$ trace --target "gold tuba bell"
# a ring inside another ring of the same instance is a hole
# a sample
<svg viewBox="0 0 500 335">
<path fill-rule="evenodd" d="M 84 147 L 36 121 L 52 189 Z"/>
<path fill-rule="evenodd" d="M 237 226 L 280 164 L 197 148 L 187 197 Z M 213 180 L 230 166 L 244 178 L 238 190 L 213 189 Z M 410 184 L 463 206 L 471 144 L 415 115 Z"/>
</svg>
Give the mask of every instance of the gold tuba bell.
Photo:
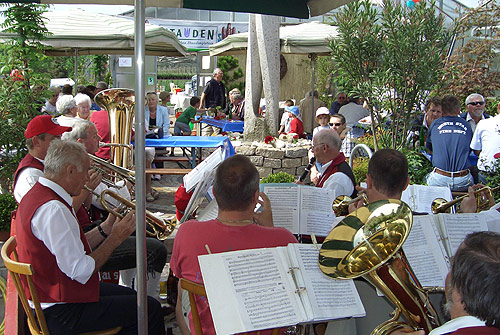
<svg viewBox="0 0 500 335">
<path fill-rule="evenodd" d="M 125 147 L 130 145 L 132 127 L 134 115 L 135 98 L 133 90 L 124 88 L 113 88 L 104 90 L 98 93 L 94 99 L 97 104 L 108 112 L 110 139 L 111 143 L 121 144 L 126 146 L 111 146 L 111 158 L 113 163 L 117 166 L 129 168 L 132 161 L 132 153 Z"/>
<path fill-rule="evenodd" d="M 412 213 L 408 205 L 398 200 L 391 199 L 374 202 L 360 208 L 343 219 L 329 234 L 322 245 L 319 255 L 319 266 L 322 272 L 333 279 L 352 279 L 362 276 L 381 291 L 396 307 L 393 317 L 380 325 L 371 332 L 372 335 L 386 335 L 396 329 L 407 326 L 415 330 L 424 329 L 426 334 L 439 325 L 437 313 L 432 306 L 427 295 L 414 275 L 401 248 L 409 234 L 412 226 Z M 400 314 L 405 318 L 406 322 L 399 320 Z"/>
</svg>

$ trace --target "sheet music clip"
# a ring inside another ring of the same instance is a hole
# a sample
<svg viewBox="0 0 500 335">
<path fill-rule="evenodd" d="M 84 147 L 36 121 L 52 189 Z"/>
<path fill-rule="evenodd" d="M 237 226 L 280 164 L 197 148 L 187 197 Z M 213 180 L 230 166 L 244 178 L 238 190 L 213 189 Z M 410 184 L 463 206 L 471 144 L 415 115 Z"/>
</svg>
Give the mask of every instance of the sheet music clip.
<svg viewBox="0 0 500 335">
<path fill-rule="evenodd" d="M 306 288 L 304 287 L 300 287 L 296 290 L 295 291 L 296 294 L 300 294 L 300 292 L 306 291 Z"/>
<path fill-rule="evenodd" d="M 298 267 L 289 267 L 288 271 L 287 272 L 287 273 L 291 273 L 293 271 L 301 269 Z"/>
</svg>

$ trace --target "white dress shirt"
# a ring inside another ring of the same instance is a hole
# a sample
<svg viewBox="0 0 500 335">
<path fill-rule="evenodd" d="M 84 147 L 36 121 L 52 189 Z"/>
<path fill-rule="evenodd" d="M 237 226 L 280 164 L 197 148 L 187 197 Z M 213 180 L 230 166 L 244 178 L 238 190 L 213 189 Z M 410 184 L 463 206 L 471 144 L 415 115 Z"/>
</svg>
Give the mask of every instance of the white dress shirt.
<svg viewBox="0 0 500 335">
<path fill-rule="evenodd" d="M 88 281 L 95 269 L 95 260 L 90 256 L 85 254 L 84 246 L 80 238 L 80 229 L 73 209 L 71 212 L 66 205 L 57 200 L 51 200 L 38 208 L 33 215 L 31 222 L 31 227 L 33 235 L 44 243 L 47 248 L 56 258 L 57 264 L 60 270 L 70 278 L 84 284 Z M 72 198 L 61 186 L 46 178 L 40 176 L 39 181 L 43 186 L 48 187 L 56 193 L 70 205 L 72 202 Z M 54 304 L 43 303 L 41 308 L 47 308 Z"/>
<path fill-rule="evenodd" d="M 20 203 L 25 194 L 32 188 L 39 178 L 43 176 L 43 171 L 36 168 L 30 167 L 26 167 L 20 172 L 17 178 L 16 185 L 15 185 L 13 194 L 17 202 Z M 39 159 L 35 157 L 36 159 L 40 161 L 43 166 L 44 161 Z"/>
<path fill-rule="evenodd" d="M 345 174 L 341 172 L 336 172 L 329 177 L 323 184 L 322 188 L 327 188 L 333 190 L 334 194 L 334 198 L 335 198 L 341 195 L 345 195 L 350 196 L 354 191 L 354 186 L 350 178 Z M 332 162 L 332 160 L 322 166 L 320 172 L 320 178 L 325 172 Z"/>
<path fill-rule="evenodd" d="M 441 326 L 436 328 L 429 333 L 429 335 L 438 335 L 447 334 L 455 331 L 462 328 L 470 327 L 485 326 L 485 322 L 473 316 L 463 316 L 461 317 L 455 318 L 447 322 Z"/>
</svg>

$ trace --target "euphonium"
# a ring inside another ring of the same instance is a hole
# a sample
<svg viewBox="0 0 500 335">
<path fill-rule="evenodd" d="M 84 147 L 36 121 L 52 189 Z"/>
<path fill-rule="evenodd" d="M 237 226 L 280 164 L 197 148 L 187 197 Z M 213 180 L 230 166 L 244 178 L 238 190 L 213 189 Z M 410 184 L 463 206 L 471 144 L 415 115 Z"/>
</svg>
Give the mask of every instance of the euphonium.
<svg viewBox="0 0 500 335">
<path fill-rule="evenodd" d="M 133 89 L 115 88 L 101 91 L 95 97 L 95 102 L 102 108 L 108 111 L 110 138 L 110 142 L 120 144 L 130 145 L 132 126 L 134 114 L 135 98 Z M 117 166 L 124 167 L 128 167 L 131 161 L 132 153 L 121 146 L 112 146 L 111 151 L 112 162 Z"/>
<path fill-rule="evenodd" d="M 322 245 L 319 256 L 319 265 L 322 272 L 334 279 L 350 279 L 362 276 L 380 290 L 396 307 L 393 317 L 373 330 L 371 335 L 386 335 L 396 329 L 406 326 L 415 329 L 424 329 L 426 333 L 438 326 L 438 317 L 427 296 L 412 271 L 401 248 L 410 232 L 412 224 L 412 214 L 408 205 L 398 200 L 381 200 L 362 207 L 344 218 L 329 234 Z M 398 320 L 401 315 L 405 318 L 406 322 Z"/>
<path fill-rule="evenodd" d="M 485 186 L 473 191 L 476 198 L 476 202 L 477 208 L 476 212 L 487 210 L 491 207 L 489 200 L 489 198 L 493 196 L 493 192 L 497 191 L 500 187 L 499 186 L 492 188 Z M 442 213 L 450 213 L 453 206 L 459 203 L 469 196 L 466 194 L 456 198 L 451 201 L 447 201 L 442 198 L 438 198 L 434 199 L 431 205 L 432 212 L 435 214 Z M 484 200 L 481 193 L 487 192 L 488 196 Z"/>
<path fill-rule="evenodd" d="M 155 237 L 160 240 L 164 240 L 174 231 L 176 224 L 176 220 L 175 216 L 166 220 L 158 217 L 146 210 L 146 219 L 147 227 L 146 232 L 148 236 Z M 134 203 L 112 191 L 108 190 L 104 190 L 100 196 L 100 200 L 103 207 L 110 213 L 114 215 L 119 218 L 123 218 L 126 213 L 123 213 L 125 210 L 118 212 L 109 206 L 109 204 L 105 197 L 107 195 L 115 199 L 121 203 L 126 209 L 135 209 L 135 203 Z"/>
</svg>

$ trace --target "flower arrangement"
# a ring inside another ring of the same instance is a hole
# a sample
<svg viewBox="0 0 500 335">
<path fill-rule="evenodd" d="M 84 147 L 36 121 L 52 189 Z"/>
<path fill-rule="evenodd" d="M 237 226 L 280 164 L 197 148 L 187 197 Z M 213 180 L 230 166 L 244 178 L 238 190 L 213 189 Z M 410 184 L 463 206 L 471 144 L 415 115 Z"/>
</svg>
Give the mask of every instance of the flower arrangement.
<svg viewBox="0 0 500 335">
<path fill-rule="evenodd" d="M 264 140 L 265 143 L 268 144 L 272 145 L 274 148 L 276 145 L 276 138 L 272 136 L 268 135 L 270 136 L 266 136 Z"/>
</svg>

